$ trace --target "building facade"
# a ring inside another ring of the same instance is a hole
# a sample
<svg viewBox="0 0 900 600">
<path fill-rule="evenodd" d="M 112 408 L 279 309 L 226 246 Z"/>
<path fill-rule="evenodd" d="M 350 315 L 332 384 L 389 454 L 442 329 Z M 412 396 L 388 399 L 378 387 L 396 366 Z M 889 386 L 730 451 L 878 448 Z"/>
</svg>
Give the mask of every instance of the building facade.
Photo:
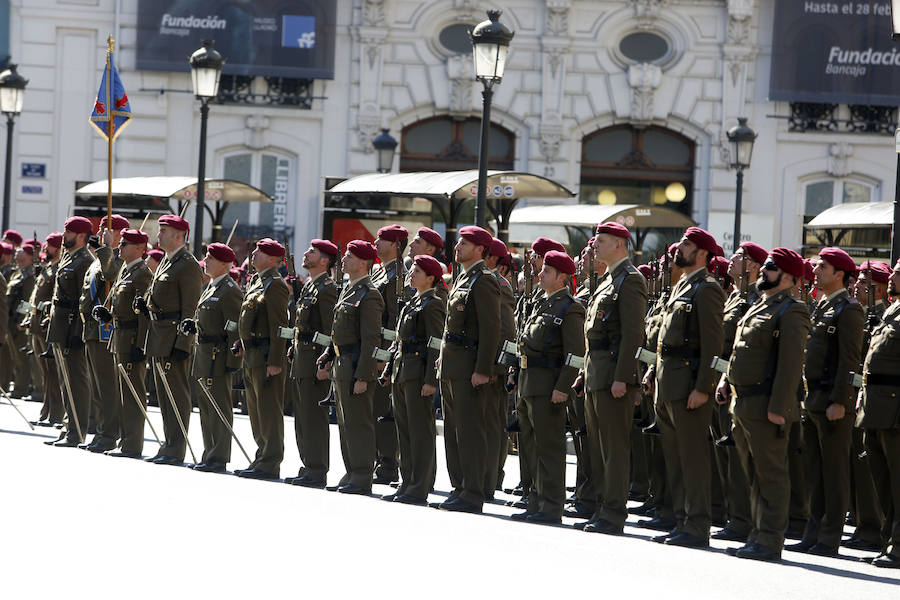
<svg viewBox="0 0 900 600">
<path fill-rule="evenodd" d="M 839 202 L 892 200 L 896 170 L 892 136 L 897 111 L 887 108 L 771 101 L 769 88 L 776 0 L 336 0 L 333 79 L 281 80 L 222 78 L 230 96 L 210 108 L 206 176 L 238 179 L 256 185 L 277 199 L 274 205 L 231 206 L 225 224 L 238 217 L 249 238 L 276 224 L 299 248 L 321 233 L 323 180 L 327 176 L 351 176 L 375 170 L 372 140 L 385 127 L 400 141 L 393 170 L 438 170 L 475 167 L 481 110 L 481 85 L 475 81 L 465 28 L 483 20 L 487 9 L 503 9 L 501 21 L 515 32 L 503 81 L 494 91 L 490 165 L 551 177 L 577 193 L 569 202 L 659 204 L 682 211 L 712 231 L 730 251 L 736 187 L 725 132 L 744 116 L 758 134 L 750 169 L 745 174 L 742 236 L 769 245 L 801 246 L 804 221 Z M 117 63 L 136 118 L 115 144 L 115 176 L 196 175 L 200 127 L 199 102 L 192 97 L 189 73 L 136 69 L 139 0 L 11 0 L 9 11 L 9 53 L 29 82 L 14 138 L 11 222 L 17 229 L 42 235 L 59 228 L 71 207 L 76 182 L 102 179 L 106 174 L 106 144 L 87 124 L 104 62 L 107 32 L 117 39 Z M 23 178 L 24 163 L 46 164 L 43 178 Z"/>
</svg>

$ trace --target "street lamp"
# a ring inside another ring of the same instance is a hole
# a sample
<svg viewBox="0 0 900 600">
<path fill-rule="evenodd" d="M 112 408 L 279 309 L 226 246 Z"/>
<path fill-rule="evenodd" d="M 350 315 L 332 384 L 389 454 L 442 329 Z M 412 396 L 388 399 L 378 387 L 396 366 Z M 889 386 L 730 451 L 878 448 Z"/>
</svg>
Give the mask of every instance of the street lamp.
<svg viewBox="0 0 900 600">
<path fill-rule="evenodd" d="M 23 107 L 24 91 L 28 81 L 17 73 L 17 65 L 11 63 L 8 68 L 0 74 L 0 109 L 7 117 L 7 137 L 3 202 L 2 219 L 2 231 L 9 229 L 10 195 L 10 190 L 12 175 L 12 143 L 15 117 L 21 113 Z"/>
<path fill-rule="evenodd" d="M 391 172 L 395 150 L 398 144 L 397 140 L 392 137 L 389 133 L 389 129 L 383 127 L 382 133 L 375 138 L 372 143 L 377 153 L 377 171 L 380 173 L 387 173 Z"/>
<path fill-rule="evenodd" d="M 515 34 L 498 21 L 502 11 L 490 9 L 487 13 L 489 19 L 480 23 L 470 33 L 473 49 L 475 73 L 476 79 L 482 82 L 484 88 L 482 93 L 483 106 L 479 160 L 479 170 L 477 194 L 475 209 L 475 224 L 480 227 L 485 226 L 485 204 L 491 105 L 494 85 L 499 84 L 503 76 L 509 44 Z"/>
<path fill-rule="evenodd" d="M 731 161 L 728 167 L 736 170 L 736 195 L 734 225 L 733 250 L 735 253 L 740 245 L 743 177 L 743 170 L 749 169 L 753 147 L 757 134 L 747 124 L 747 118 L 740 117 L 737 125 L 728 130 L 727 137 L 731 147 Z"/>
<path fill-rule="evenodd" d="M 895 148 L 897 155 L 897 160 L 894 203 L 893 210 L 893 223 L 891 233 L 891 265 L 896 264 L 897 259 L 900 258 L 900 236 L 897 229 L 900 222 L 900 127 L 895 132 Z M 892 35 L 892 39 L 896 41 L 900 40 L 900 0 L 891 0 Z"/>
<path fill-rule="evenodd" d="M 194 237 L 194 253 L 199 259 L 202 244 L 205 188 L 205 168 L 206 152 L 208 108 L 209 101 L 217 96 L 220 77 L 225 60 L 213 47 L 214 40 L 203 40 L 203 47 L 194 52 L 189 59 L 191 69 L 193 93 L 201 102 L 201 122 L 199 158 Z"/>
</svg>

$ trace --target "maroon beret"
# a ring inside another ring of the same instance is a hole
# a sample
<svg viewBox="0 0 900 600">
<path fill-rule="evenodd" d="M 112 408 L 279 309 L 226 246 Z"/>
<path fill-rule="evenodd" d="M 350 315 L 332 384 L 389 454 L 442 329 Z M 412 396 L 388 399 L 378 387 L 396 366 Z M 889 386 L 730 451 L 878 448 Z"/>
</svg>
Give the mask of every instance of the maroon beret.
<svg viewBox="0 0 900 600">
<path fill-rule="evenodd" d="M 273 257 L 284 257 L 286 252 L 284 246 L 275 240 L 268 238 L 262 238 L 256 242 L 256 247 L 260 252 Z"/>
<path fill-rule="evenodd" d="M 786 273 L 795 277 L 800 278 L 804 277 L 804 259 L 796 252 L 788 248 L 780 247 L 772 250 L 769 256 L 771 257 L 776 266 Z"/>
<path fill-rule="evenodd" d="M 883 284 L 887 284 L 892 272 L 890 265 L 882 261 L 865 260 L 857 268 L 857 275 L 862 278 L 865 278 L 867 269 L 870 270 L 873 282 Z"/>
<path fill-rule="evenodd" d="M 158 222 L 158 226 L 167 226 L 182 231 L 189 231 L 189 223 L 183 218 L 173 214 L 166 214 L 159 217 Z"/>
<path fill-rule="evenodd" d="M 3 238 L 11 242 L 16 246 L 21 245 L 23 240 L 23 236 L 17 231 L 12 229 L 9 229 L 4 232 Z"/>
<path fill-rule="evenodd" d="M 126 228 L 121 231 L 121 236 L 123 241 L 134 244 L 147 244 L 149 238 L 147 234 L 140 230 L 130 228 Z"/>
<path fill-rule="evenodd" d="M 630 237 L 630 232 L 624 225 L 614 222 L 606 222 L 598 225 L 596 229 L 596 234 L 606 234 L 626 239 Z"/>
<path fill-rule="evenodd" d="M 159 262 L 162 260 L 165 255 L 164 251 L 157 249 L 152 249 L 147 252 L 147 257 L 156 261 Z"/>
<path fill-rule="evenodd" d="M 428 275 L 433 277 L 436 283 L 442 280 L 444 270 L 440 262 L 435 258 L 428 255 L 417 255 L 414 259 L 414 263 L 424 271 Z"/>
<path fill-rule="evenodd" d="M 460 229 L 459 236 L 478 246 L 481 246 L 486 249 L 490 249 L 493 241 L 493 236 L 486 230 L 480 227 L 474 226 L 467 226 Z"/>
<path fill-rule="evenodd" d="M 398 242 L 408 240 L 408 230 L 405 228 L 397 224 L 392 224 L 381 228 L 377 232 L 377 237 L 386 241 L 393 242 Z"/>
<path fill-rule="evenodd" d="M 506 244 L 501 240 L 493 237 L 489 253 L 490 255 L 495 256 L 501 259 L 505 257 L 509 254 Z"/>
<path fill-rule="evenodd" d="M 6 255 L 4 254 L 12 255 L 15 251 L 15 247 L 9 243 L 4 241 L 0 241 L 0 254 Z"/>
<path fill-rule="evenodd" d="M 236 267 L 232 267 L 229 271 L 230 276 L 236 283 L 240 283 L 241 273 L 240 269 Z"/>
<path fill-rule="evenodd" d="M 107 227 L 107 217 L 105 216 L 101 219 L 100 224 L 100 229 L 107 228 L 113 231 L 119 231 L 126 228 L 130 226 L 128 219 L 120 215 L 114 214 L 112 217 L 112 226 Z"/>
<path fill-rule="evenodd" d="M 707 251 L 710 256 L 716 256 L 721 249 L 716 242 L 714 238 L 709 232 L 697 227 L 688 227 L 684 233 L 684 237 L 691 241 L 699 248 Z"/>
<path fill-rule="evenodd" d="M 560 243 L 547 237 L 538 237 L 532 244 L 532 250 L 539 256 L 544 257 L 548 251 L 553 250 L 560 252 L 565 253 L 565 247 Z"/>
<path fill-rule="evenodd" d="M 60 232 L 53 232 L 46 237 L 45 242 L 47 246 L 51 246 L 56 248 L 60 248 L 62 244 L 63 234 Z"/>
<path fill-rule="evenodd" d="M 640 272 L 645 278 L 645 279 L 649 279 L 652 275 L 652 267 L 648 264 L 642 264 L 637 267 Z"/>
<path fill-rule="evenodd" d="M 810 282 L 814 281 L 814 273 L 815 261 L 812 259 L 806 258 L 808 259 L 804 259 L 804 270 L 803 279 Z"/>
<path fill-rule="evenodd" d="M 836 247 L 826 247 L 820 251 L 819 256 L 822 260 L 826 261 L 836 269 L 842 271 L 846 274 L 854 275 L 857 268 L 855 262 L 848 253 L 841 249 Z"/>
<path fill-rule="evenodd" d="M 710 273 L 716 276 L 722 277 L 727 275 L 730 261 L 721 256 L 716 256 L 707 264 L 707 268 Z"/>
<path fill-rule="evenodd" d="M 209 244 L 207 247 L 207 253 L 213 258 L 219 261 L 230 264 L 235 262 L 236 258 L 234 251 L 228 245 L 221 243 L 215 242 Z"/>
<path fill-rule="evenodd" d="M 347 244 L 347 250 L 356 257 L 363 260 L 375 260 L 377 257 L 377 251 L 374 245 L 368 241 L 360 240 L 353 240 Z"/>
<path fill-rule="evenodd" d="M 22 245 L 20 248 L 21 251 L 31 256 L 35 255 L 34 254 L 34 247 L 30 245 Z"/>
<path fill-rule="evenodd" d="M 317 249 L 321 252 L 335 257 L 338 253 L 338 248 L 332 241 L 315 238 L 310 242 L 310 246 Z"/>
<path fill-rule="evenodd" d="M 73 233 L 92 233 L 93 228 L 90 220 L 84 217 L 76 216 L 67 218 L 64 224 L 65 229 Z"/>
<path fill-rule="evenodd" d="M 768 256 L 768 252 L 760 245 L 751 241 L 741 243 L 739 247 L 744 250 L 744 255 L 751 260 L 759 264 L 763 264 Z"/>
<path fill-rule="evenodd" d="M 39 239 L 33 238 L 31 238 L 24 241 L 23 245 L 35 246 L 40 247 L 41 243 Z"/>
<path fill-rule="evenodd" d="M 438 248 L 443 248 L 444 242 L 441 236 L 435 231 L 427 227 L 421 227 L 417 232 L 418 236 L 428 243 Z"/>
<path fill-rule="evenodd" d="M 565 252 L 554 250 L 550 250 L 545 253 L 543 260 L 545 265 L 549 266 L 569 275 L 573 275 L 575 272 L 575 264 L 572 258 L 568 256 Z"/>
<path fill-rule="evenodd" d="M 713 254 L 716 257 L 723 257 L 724 255 L 724 249 L 717 243 L 714 251 Z"/>
</svg>

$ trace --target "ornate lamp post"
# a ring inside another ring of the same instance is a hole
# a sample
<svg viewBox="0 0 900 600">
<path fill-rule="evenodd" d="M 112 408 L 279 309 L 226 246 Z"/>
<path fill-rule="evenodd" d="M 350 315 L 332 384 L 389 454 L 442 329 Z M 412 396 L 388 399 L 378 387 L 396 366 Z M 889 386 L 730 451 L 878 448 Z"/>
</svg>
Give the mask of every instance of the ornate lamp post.
<svg viewBox="0 0 900 600">
<path fill-rule="evenodd" d="M 397 140 L 392 137 L 389 133 L 389 129 L 383 128 L 381 134 L 376 137 L 373 141 L 373 146 L 377 153 L 377 171 L 380 173 L 387 173 L 391 172 L 395 151 L 398 144 Z"/>
<path fill-rule="evenodd" d="M 753 147 L 757 134 L 747 124 L 747 118 L 739 118 L 737 125 L 728 130 L 727 137 L 731 147 L 731 161 L 728 167 L 736 170 L 736 198 L 734 223 L 733 252 L 740 246 L 743 178 L 743 170 L 749 169 Z"/>
<path fill-rule="evenodd" d="M 10 189 L 12 177 L 12 145 L 15 117 L 22 112 L 24 97 L 24 90 L 28 82 L 17 71 L 17 65 L 11 63 L 8 68 L 0 74 L 0 109 L 7 117 L 7 137 L 2 217 L 2 231 L 9 229 L 10 195 Z"/>
</svg>

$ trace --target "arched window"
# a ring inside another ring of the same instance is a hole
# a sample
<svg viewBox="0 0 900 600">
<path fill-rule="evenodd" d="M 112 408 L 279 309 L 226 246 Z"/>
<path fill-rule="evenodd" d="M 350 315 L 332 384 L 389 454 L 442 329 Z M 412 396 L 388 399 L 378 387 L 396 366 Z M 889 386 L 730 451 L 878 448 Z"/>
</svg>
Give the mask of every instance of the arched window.
<svg viewBox="0 0 900 600">
<path fill-rule="evenodd" d="M 445 171 L 475 169 L 478 165 L 481 120 L 477 118 L 458 120 L 445 116 L 439 116 L 414 123 L 404 128 L 401 135 L 400 164 L 399 170 L 403 172 L 426 171 Z M 489 143 L 489 168 L 497 170 L 513 170 L 515 155 L 515 136 L 512 132 L 497 124 L 491 124 Z"/>
<path fill-rule="evenodd" d="M 880 193 L 879 185 L 862 179 L 846 178 L 840 179 L 829 178 L 810 181 L 803 186 L 803 224 L 807 223 L 824 210 L 843 203 L 854 202 L 878 202 Z"/>
<path fill-rule="evenodd" d="M 631 125 L 619 125 L 592 133 L 583 139 L 580 193 L 580 203 L 663 205 L 691 216 L 695 144 L 691 140 L 675 132 L 659 127 L 637 128 Z"/>
</svg>

